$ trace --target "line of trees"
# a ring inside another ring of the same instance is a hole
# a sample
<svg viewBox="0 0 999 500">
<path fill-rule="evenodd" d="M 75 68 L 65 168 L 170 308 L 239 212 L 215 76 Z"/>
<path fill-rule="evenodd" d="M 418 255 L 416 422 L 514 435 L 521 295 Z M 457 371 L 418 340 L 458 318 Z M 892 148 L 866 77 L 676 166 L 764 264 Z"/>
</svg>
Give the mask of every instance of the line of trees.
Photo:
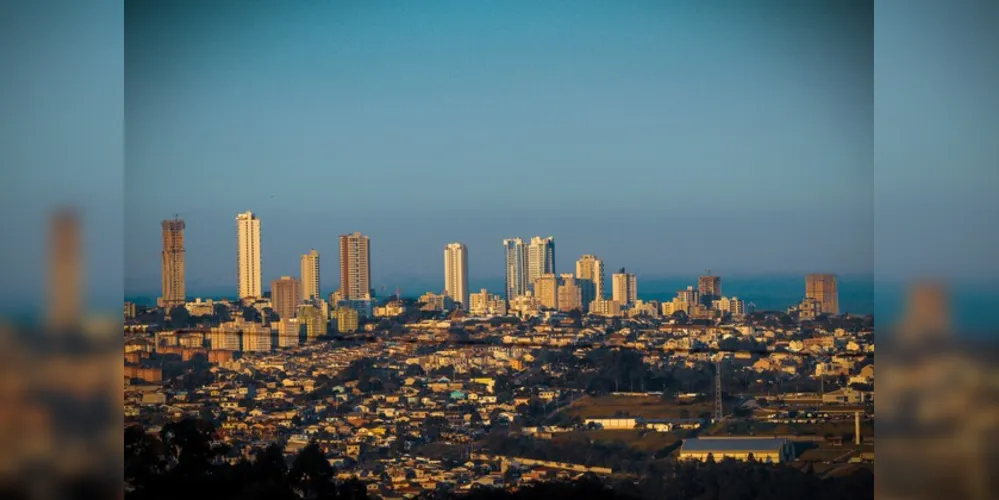
<svg viewBox="0 0 999 500">
<path fill-rule="evenodd" d="M 281 445 L 273 444 L 237 461 L 219 460 L 231 451 L 220 443 L 212 424 L 199 420 L 187 419 L 165 425 L 158 434 L 150 434 L 137 425 L 126 428 L 124 438 L 124 460 L 125 498 L 131 500 L 151 500 L 185 498 L 244 499 L 367 499 L 367 485 L 357 480 L 336 481 L 336 471 L 316 444 L 309 444 L 289 462 Z M 873 498 L 873 473 L 867 469 L 823 479 L 807 470 L 802 471 L 789 466 L 737 462 L 728 460 L 717 463 L 680 463 L 666 459 L 638 460 L 611 448 L 600 451 L 625 461 L 639 480 L 602 481 L 590 474 L 572 483 L 547 483 L 528 486 L 513 492 L 500 489 L 477 489 L 461 496 L 443 490 L 424 494 L 424 498 L 506 499 L 563 498 L 640 498 L 675 500 L 688 499 L 796 499 Z M 505 444 L 494 439 L 492 445 L 501 451 L 523 453 L 522 444 Z M 644 462 L 642 470 L 633 469 Z"/>
</svg>

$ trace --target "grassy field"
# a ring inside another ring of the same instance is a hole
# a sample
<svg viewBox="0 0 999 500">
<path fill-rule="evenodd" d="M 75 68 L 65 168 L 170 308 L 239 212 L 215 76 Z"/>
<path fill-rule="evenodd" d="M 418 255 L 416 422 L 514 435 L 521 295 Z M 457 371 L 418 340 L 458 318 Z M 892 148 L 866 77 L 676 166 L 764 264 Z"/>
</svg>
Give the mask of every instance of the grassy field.
<svg viewBox="0 0 999 500">
<path fill-rule="evenodd" d="M 712 411 L 712 405 L 708 403 L 702 403 L 682 404 L 665 401 L 658 397 L 609 396 L 593 397 L 585 396 L 564 410 L 568 415 L 583 418 L 611 417 L 619 414 L 631 417 L 658 418 L 696 418 L 699 414 Z"/>
<path fill-rule="evenodd" d="M 620 444 L 636 450 L 648 453 L 655 453 L 665 448 L 675 445 L 681 438 L 673 433 L 647 432 L 642 436 L 642 431 L 634 430 L 590 430 L 555 434 L 552 442 L 561 443 L 576 442 L 581 441 L 585 442 L 614 443 Z"/>
<path fill-rule="evenodd" d="M 812 424 L 776 424 L 761 422 L 738 421 L 736 422 L 724 422 L 713 425 L 704 431 L 701 435 L 710 436 L 749 435 L 813 436 L 840 435 L 851 441 L 854 431 L 854 423 L 850 421 L 842 421 Z M 872 421 L 862 421 L 861 426 L 861 437 L 869 439 L 874 436 L 874 425 Z"/>
<path fill-rule="evenodd" d="M 841 446 L 832 446 L 824 444 L 812 447 L 804 446 L 799 446 L 803 450 L 796 450 L 798 456 L 798 460 L 802 462 L 822 462 L 831 461 L 846 462 L 850 457 L 859 456 L 864 452 L 874 452 L 874 447 L 870 445 L 862 445 L 858 447 L 852 443 L 845 443 Z"/>
</svg>

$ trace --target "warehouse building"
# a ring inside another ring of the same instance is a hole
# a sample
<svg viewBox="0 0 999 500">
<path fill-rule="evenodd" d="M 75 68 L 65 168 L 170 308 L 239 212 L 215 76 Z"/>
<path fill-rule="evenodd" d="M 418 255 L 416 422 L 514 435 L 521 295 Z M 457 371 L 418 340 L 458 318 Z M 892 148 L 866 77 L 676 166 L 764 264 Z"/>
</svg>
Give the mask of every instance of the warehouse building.
<svg viewBox="0 0 999 500">
<path fill-rule="evenodd" d="M 794 460 L 794 446 L 789 440 L 782 438 L 744 437 L 703 437 L 684 440 L 679 456 L 679 460 L 694 460 L 707 461 L 710 455 L 716 462 L 728 458 L 743 461 L 748 461 L 751 455 L 756 461 L 762 462 L 779 463 Z"/>
</svg>

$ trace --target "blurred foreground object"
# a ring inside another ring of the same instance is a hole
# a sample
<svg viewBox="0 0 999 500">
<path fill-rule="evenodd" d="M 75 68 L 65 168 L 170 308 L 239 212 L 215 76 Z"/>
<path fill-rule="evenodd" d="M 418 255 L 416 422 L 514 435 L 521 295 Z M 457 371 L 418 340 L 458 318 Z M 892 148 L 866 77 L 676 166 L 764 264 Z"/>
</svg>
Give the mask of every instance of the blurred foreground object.
<svg viewBox="0 0 999 500">
<path fill-rule="evenodd" d="M 941 280 L 927 280 L 913 283 L 908 289 L 907 309 L 900 323 L 889 332 L 878 378 L 878 425 L 879 451 L 882 455 L 876 470 L 875 493 L 878 498 L 933 499 L 940 498 L 999 499 L 999 480 L 994 480 L 999 443 L 999 372 L 994 368 L 999 348 L 991 341 L 965 340 L 951 330 L 948 288 Z"/>
<path fill-rule="evenodd" d="M 123 391 L 121 356 L 122 344 L 114 332 L 122 327 L 120 320 L 84 313 L 82 239 L 83 233 L 79 211 L 63 208 L 54 212 L 50 221 L 46 312 L 43 324 L 21 323 L 0 326 L 0 474 L 0 496 L 21 494 L 31 498 L 114 498 L 120 483 L 122 437 L 120 432 L 121 398 Z"/>
<path fill-rule="evenodd" d="M 64 332 L 79 328 L 81 324 L 81 264 L 83 260 L 78 214 L 74 209 L 64 207 L 56 211 L 52 219 L 50 241 L 48 288 L 48 305 L 47 328 L 53 332 Z"/>
<path fill-rule="evenodd" d="M 918 344 L 923 342 L 946 339 L 950 336 L 952 327 L 947 287 L 942 280 L 922 280 L 909 287 L 907 305 L 903 322 L 898 331 L 903 337 L 899 339 L 901 343 L 908 345 Z"/>
</svg>

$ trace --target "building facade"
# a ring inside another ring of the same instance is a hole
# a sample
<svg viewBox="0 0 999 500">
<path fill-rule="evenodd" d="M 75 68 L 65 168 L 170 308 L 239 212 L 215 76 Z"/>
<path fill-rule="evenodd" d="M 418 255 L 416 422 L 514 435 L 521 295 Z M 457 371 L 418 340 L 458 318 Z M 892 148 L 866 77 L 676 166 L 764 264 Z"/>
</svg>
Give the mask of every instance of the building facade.
<svg viewBox="0 0 999 500">
<path fill-rule="evenodd" d="M 335 316 L 336 318 L 337 332 L 344 333 L 354 332 L 358 330 L 359 322 L 359 312 L 351 308 L 343 307 L 337 309 Z"/>
<path fill-rule="evenodd" d="M 616 317 L 621 316 L 621 304 L 614 300 L 609 300 L 595 299 L 589 306 L 589 313 L 595 315 L 607 317 Z"/>
<path fill-rule="evenodd" d="M 301 298 L 306 301 L 317 300 L 321 299 L 320 288 L 320 259 L 318 250 L 312 249 L 310 252 L 302 255 L 300 261 Z"/>
<path fill-rule="evenodd" d="M 555 267 L 554 254 L 555 250 L 553 237 L 544 237 L 536 236 L 531 239 L 528 249 L 528 255 L 527 288 L 533 289 L 534 284 L 537 279 L 547 274 L 556 274 Z"/>
<path fill-rule="evenodd" d="M 574 310 L 584 311 L 585 308 L 583 300 L 583 288 L 573 274 L 565 273 L 560 276 L 557 292 L 557 308 L 561 311 L 567 312 Z"/>
<path fill-rule="evenodd" d="M 291 318 L 296 316 L 299 304 L 301 303 L 301 286 L 297 279 L 290 276 L 283 276 L 271 283 L 271 300 L 272 310 L 277 313 L 281 319 Z"/>
<path fill-rule="evenodd" d="M 469 312 L 474 315 L 480 316 L 491 315 L 505 315 L 507 312 L 507 305 L 505 300 L 502 296 L 498 295 L 489 294 L 486 289 L 481 289 L 481 291 L 470 295 L 469 302 L 470 300 Z"/>
<path fill-rule="evenodd" d="M 582 282 L 588 282 L 589 285 L 583 284 L 583 303 L 588 305 L 591 301 L 604 298 L 605 281 L 604 266 L 603 262 L 596 256 L 591 254 L 585 254 L 576 262 L 576 278 Z"/>
<path fill-rule="evenodd" d="M 306 333 L 307 340 L 311 341 L 327 333 L 327 322 L 324 314 L 318 307 L 312 304 L 299 304 L 297 312 L 297 317 L 300 323 L 304 325 Z"/>
<path fill-rule="evenodd" d="M 698 292 L 702 303 L 707 306 L 710 306 L 713 301 L 722 297 L 721 281 L 721 277 L 717 276 L 714 276 L 710 275 L 698 277 Z"/>
<path fill-rule="evenodd" d="M 461 304 L 463 309 L 468 310 L 469 306 L 468 275 L 468 261 L 467 248 L 463 243 L 454 242 L 445 246 L 445 292 L 455 301 Z"/>
<path fill-rule="evenodd" d="M 627 273 L 623 267 L 618 273 L 613 274 L 612 279 L 612 299 L 620 304 L 624 306 L 632 304 L 637 298 L 637 277 L 633 274 Z"/>
<path fill-rule="evenodd" d="M 539 304 L 542 308 L 551 309 L 558 309 L 559 299 L 558 295 L 559 279 L 555 274 L 549 273 L 539 276 L 534 282 L 534 290 Z"/>
<path fill-rule="evenodd" d="M 343 300 L 363 300 L 370 299 L 371 295 L 370 270 L 370 245 L 369 238 L 358 232 L 351 234 L 341 235 L 339 239 L 340 247 L 340 295 Z"/>
<path fill-rule="evenodd" d="M 794 446 L 789 440 L 781 438 L 743 437 L 703 437 L 697 438 L 685 439 L 681 447 L 678 460 L 687 460 L 708 461 L 710 456 L 716 463 L 728 458 L 741 461 L 747 461 L 751 458 L 763 463 L 781 463 L 794 460 Z"/>
<path fill-rule="evenodd" d="M 808 274 L 805 279 L 806 291 L 805 296 L 809 299 L 813 299 L 819 302 L 822 313 L 834 315 L 839 314 L 837 283 L 837 278 L 835 274 Z"/>
<path fill-rule="evenodd" d="M 237 295 L 239 299 L 254 298 L 262 298 L 260 239 L 260 220 L 252 212 L 248 211 L 237 215 Z"/>
<path fill-rule="evenodd" d="M 517 238 L 503 240 L 505 257 L 506 299 L 510 301 L 525 294 L 528 290 L 527 283 L 527 248 L 522 239 Z"/>
</svg>

